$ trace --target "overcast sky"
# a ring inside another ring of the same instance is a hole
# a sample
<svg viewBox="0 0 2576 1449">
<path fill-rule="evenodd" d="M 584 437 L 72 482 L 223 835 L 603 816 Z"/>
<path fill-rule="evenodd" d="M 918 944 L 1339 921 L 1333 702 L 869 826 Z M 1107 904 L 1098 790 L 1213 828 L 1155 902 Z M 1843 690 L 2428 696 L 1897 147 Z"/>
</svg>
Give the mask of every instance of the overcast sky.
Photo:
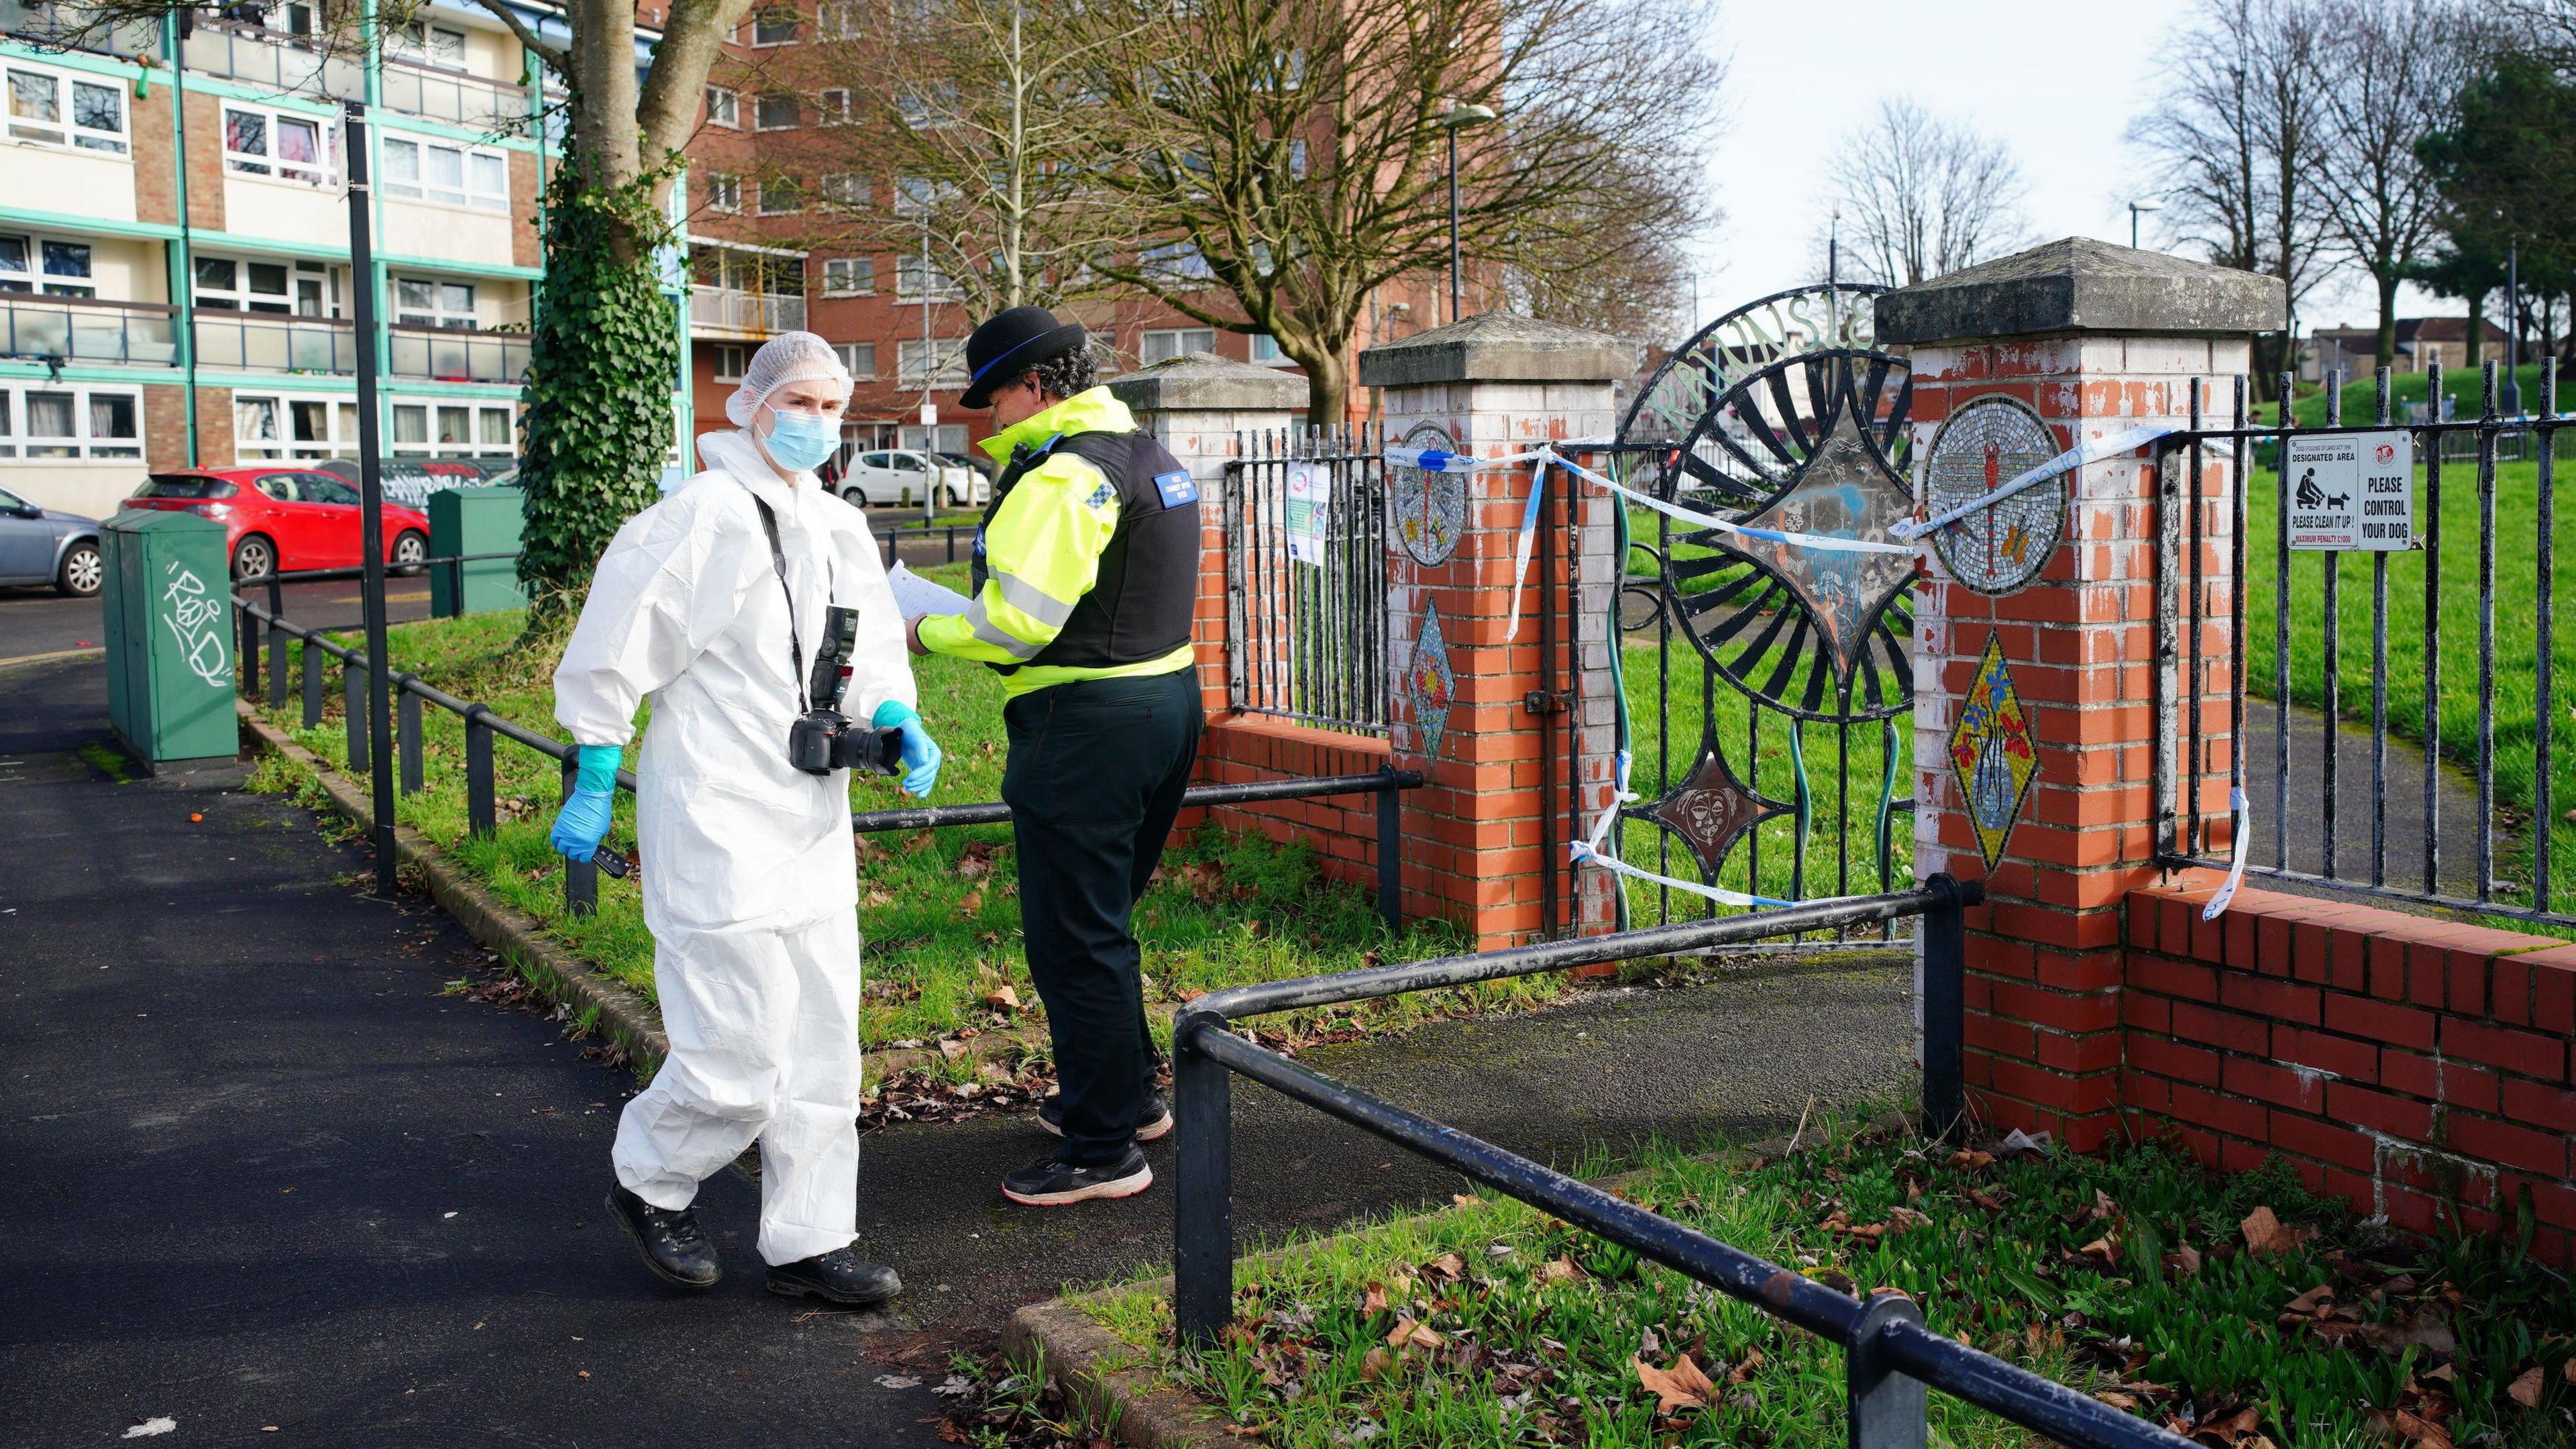
<svg viewBox="0 0 2576 1449">
<path fill-rule="evenodd" d="M 1728 121 L 1713 150 L 1710 185 L 1727 218 L 1696 245 L 1702 322 L 1734 305 L 1812 278 L 1812 240 L 1831 209 L 1827 171 L 1842 135 L 1871 116 L 1881 97 L 1908 94 L 1934 113 L 1966 120 L 2009 145 L 2030 185 L 2026 209 L 2035 240 L 2084 235 L 2127 244 L 2129 199 L 2146 194 L 2144 159 L 2121 141 L 2129 122 L 2152 103 L 2169 34 L 2191 7 L 2187 0 L 2070 4 L 2059 0 L 1724 0 L 1714 18 L 1714 48 L 1730 60 L 1723 92 Z M 2345 281 L 2320 290 L 2302 307 L 2303 322 L 2367 324 L 2372 308 L 2367 289 Z M 2160 245 L 2153 215 L 2144 218 L 2144 245 Z"/>
</svg>

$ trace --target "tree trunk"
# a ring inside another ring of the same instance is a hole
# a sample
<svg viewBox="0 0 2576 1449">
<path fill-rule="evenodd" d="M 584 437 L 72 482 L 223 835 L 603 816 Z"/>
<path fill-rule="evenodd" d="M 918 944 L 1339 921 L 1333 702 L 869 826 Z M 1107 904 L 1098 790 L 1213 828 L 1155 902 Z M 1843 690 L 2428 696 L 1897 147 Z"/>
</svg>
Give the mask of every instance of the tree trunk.
<svg viewBox="0 0 2576 1449">
<path fill-rule="evenodd" d="M 2378 313 L 2375 340 L 2374 365 L 2396 370 L 2396 297 L 2400 278 L 2395 266 L 2374 272 L 2378 301 Z"/>
<path fill-rule="evenodd" d="M 2487 291 L 2477 290 L 2468 295 L 2465 328 L 2465 365 L 2472 370 L 2478 368 L 2483 360 L 2485 329 L 2483 309 Z"/>
<path fill-rule="evenodd" d="M 1308 420 L 1310 425 L 1320 427 L 1339 426 L 1345 417 L 1350 385 L 1349 373 L 1339 350 L 1320 351 L 1301 347 L 1290 354 L 1305 370 L 1309 386 Z"/>
</svg>

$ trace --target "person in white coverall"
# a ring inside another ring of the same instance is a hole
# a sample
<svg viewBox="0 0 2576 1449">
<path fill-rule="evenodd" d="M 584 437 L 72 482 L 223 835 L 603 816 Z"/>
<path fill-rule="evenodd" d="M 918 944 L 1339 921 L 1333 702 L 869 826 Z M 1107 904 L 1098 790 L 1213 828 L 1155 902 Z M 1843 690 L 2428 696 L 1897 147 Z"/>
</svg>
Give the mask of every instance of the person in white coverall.
<svg viewBox="0 0 2576 1449">
<path fill-rule="evenodd" d="M 636 819 L 644 918 L 655 940 L 655 979 L 671 1050 L 651 1085 L 624 1107 L 614 1147 L 610 1209 L 656 1274 L 683 1287 L 711 1287 L 722 1270 L 690 1207 L 700 1184 L 757 1140 L 762 1152 L 759 1248 L 771 1291 L 862 1305 L 900 1292 L 897 1273 L 856 1253 L 861 967 L 849 770 L 803 773 L 787 754 L 830 604 L 856 610 L 858 627 L 842 709 L 854 726 L 901 727 L 906 790 L 926 795 L 935 782 L 940 753 L 919 722 L 900 618 L 862 513 L 822 489 L 811 470 L 837 447 L 851 379 L 828 344 L 811 333 L 785 333 L 760 348 L 726 410 L 738 429 L 698 440 L 705 470 L 627 522 L 602 555 L 555 680 L 557 718 L 579 744 L 579 783 L 553 828 L 554 845 L 571 859 L 589 859 L 606 833 L 617 765 L 640 702 L 653 706 L 639 762 Z"/>
</svg>

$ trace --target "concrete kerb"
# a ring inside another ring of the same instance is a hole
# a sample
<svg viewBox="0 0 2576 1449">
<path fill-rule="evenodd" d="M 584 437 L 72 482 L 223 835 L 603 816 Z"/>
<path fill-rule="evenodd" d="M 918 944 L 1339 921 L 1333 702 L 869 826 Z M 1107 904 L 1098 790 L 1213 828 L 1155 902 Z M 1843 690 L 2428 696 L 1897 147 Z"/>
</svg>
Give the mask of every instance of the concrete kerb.
<svg viewBox="0 0 2576 1449">
<path fill-rule="evenodd" d="M 612 977 L 594 963 L 546 937 L 543 923 L 501 900 L 417 831 L 398 824 L 395 833 L 398 862 L 415 868 L 430 897 L 482 945 L 500 955 L 543 998 L 578 1013 L 596 1007 L 599 1028 L 642 1077 L 656 1070 L 669 1049 L 657 1007 L 639 992 Z M 361 786 L 260 718 L 247 702 L 236 701 L 237 711 L 256 748 L 282 759 L 312 778 L 337 813 L 360 824 L 372 824 L 372 807 Z M 936 1049 L 880 1049 L 865 1057 L 874 1080 L 944 1060 Z M 1027 1052 L 1031 1041 L 1014 1033 L 988 1032 L 969 1043 L 973 1059 L 1008 1059 Z"/>
</svg>

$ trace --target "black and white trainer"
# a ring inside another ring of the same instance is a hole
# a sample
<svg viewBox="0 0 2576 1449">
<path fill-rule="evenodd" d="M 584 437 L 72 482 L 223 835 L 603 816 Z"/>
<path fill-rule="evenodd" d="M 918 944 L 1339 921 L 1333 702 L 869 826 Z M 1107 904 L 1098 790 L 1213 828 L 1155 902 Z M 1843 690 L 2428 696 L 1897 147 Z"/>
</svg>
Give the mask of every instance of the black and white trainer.
<svg viewBox="0 0 2576 1449">
<path fill-rule="evenodd" d="M 1093 1199 L 1113 1199 L 1134 1196 L 1152 1185 L 1153 1175 L 1142 1151 L 1131 1146 L 1123 1159 L 1109 1165 L 1088 1167 L 1065 1164 L 1049 1156 L 1003 1177 L 1001 1190 L 1010 1201 L 1029 1206 L 1062 1206 Z"/>
<path fill-rule="evenodd" d="M 1160 1092 L 1147 1094 L 1134 1140 L 1140 1142 L 1155 1141 L 1167 1135 L 1173 1128 L 1174 1118 L 1167 1100 Z M 1042 1099 L 1037 1115 L 1040 1128 L 1051 1136 L 1062 1137 L 1064 1111 L 1060 1093 Z"/>
</svg>

